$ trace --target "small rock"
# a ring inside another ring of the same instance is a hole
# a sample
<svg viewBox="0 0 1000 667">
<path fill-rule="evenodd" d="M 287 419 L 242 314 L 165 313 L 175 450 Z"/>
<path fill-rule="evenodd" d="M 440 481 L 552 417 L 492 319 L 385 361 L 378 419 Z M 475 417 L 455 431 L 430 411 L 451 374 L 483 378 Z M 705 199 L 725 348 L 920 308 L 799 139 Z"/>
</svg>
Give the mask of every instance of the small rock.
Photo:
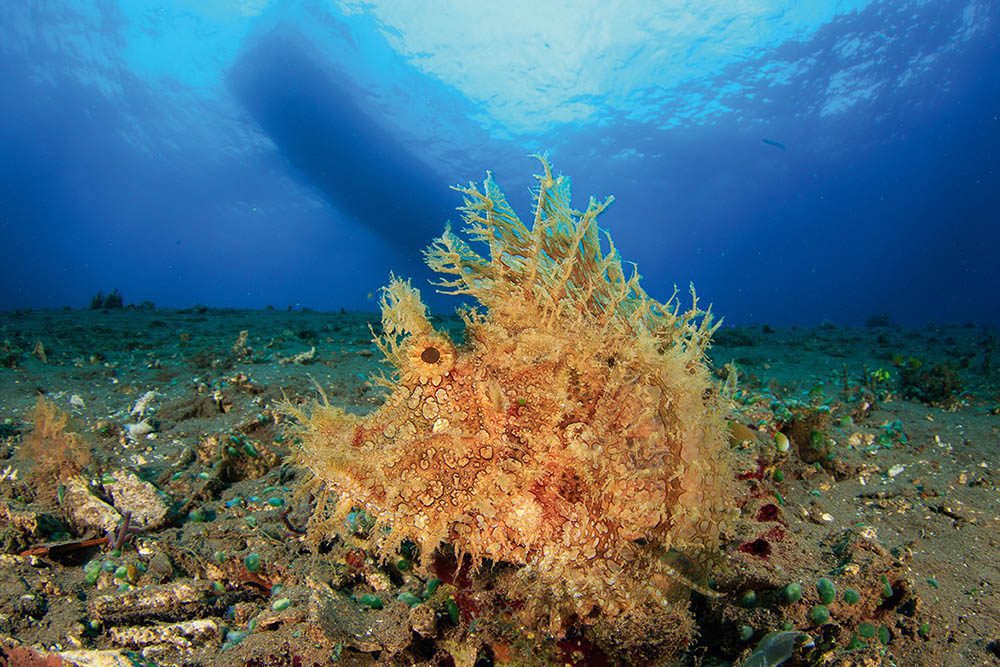
<svg viewBox="0 0 1000 667">
<path fill-rule="evenodd" d="M 385 651 L 388 655 L 395 655 L 406 649 L 410 642 L 409 610 L 405 604 L 397 602 L 379 610 L 362 608 L 351 599 L 334 591 L 327 586 L 313 583 L 309 602 L 310 614 L 332 642 L 341 642 L 347 646 L 363 652 Z"/>
<path fill-rule="evenodd" d="M 876 528 L 872 526 L 863 526 L 858 533 L 861 538 L 870 542 L 878 542 L 878 532 Z"/>
<path fill-rule="evenodd" d="M 66 481 L 63 502 L 63 506 L 70 520 L 80 529 L 95 529 L 103 533 L 114 530 L 121 521 L 121 516 L 116 509 L 91 493 L 88 483 L 83 477 L 75 476 Z"/>
<path fill-rule="evenodd" d="M 173 575 L 173 566 L 170 559 L 165 553 L 158 551 L 150 558 L 144 578 L 150 582 L 158 584 L 168 582 Z"/>
<path fill-rule="evenodd" d="M 905 470 L 906 466 L 900 464 L 896 464 L 889 468 L 887 473 L 890 478 L 894 478 L 900 474 Z"/>
<path fill-rule="evenodd" d="M 411 608 L 409 616 L 409 625 L 412 630 L 424 638 L 432 638 L 436 636 L 437 632 L 437 622 L 436 613 L 430 605 L 425 604 L 421 604 Z"/>
<path fill-rule="evenodd" d="M 166 522 L 169 511 L 167 503 L 154 485 L 139 478 L 135 473 L 125 470 L 118 470 L 113 473 L 115 481 L 104 484 L 104 488 L 112 498 L 115 508 L 122 513 L 127 511 L 132 513 L 132 522 L 139 527 L 145 529 L 154 529 L 160 527 Z"/>
<path fill-rule="evenodd" d="M 38 537 L 58 523 L 56 518 L 25 507 L 14 501 L 8 501 L 0 504 L 0 525 L 7 524 L 27 535 Z"/>
<path fill-rule="evenodd" d="M 373 568 L 368 568 L 363 574 L 365 581 L 376 591 L 384 592 L 390 590 L 392 584 L 388 575 L 384 572 Z"/>
</svg>

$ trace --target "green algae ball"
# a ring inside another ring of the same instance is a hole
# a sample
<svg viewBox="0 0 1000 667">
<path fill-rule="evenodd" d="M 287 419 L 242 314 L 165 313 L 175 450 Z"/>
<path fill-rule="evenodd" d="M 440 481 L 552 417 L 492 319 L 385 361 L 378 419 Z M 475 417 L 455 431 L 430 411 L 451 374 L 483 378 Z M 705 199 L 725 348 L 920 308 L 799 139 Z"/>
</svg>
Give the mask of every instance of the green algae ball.
<svg viewBox="0 0 1000 667">
<path fill-rule="evenodd" d="M 740 602 L 741 606 L 747 608 L 751 608 L 757 605 L 757 595 L 755 591 L 751 590 L 745 592 L 742 596 Z"/>
<path fill-rule="evenodd" d="M 254 552 L 255 553 L 248 554 L 244 559 L 244 565 L 247 570 L 252 573 L 255 573 L 259 571 L 261 566 L 261 560 L 260 555 Z"/>
<path fill-rule="evenodd" d="M 426 586 L 425 591 L 423 597 L 427 599 L 433 596 L 436 591 L 441 583 L 441 580 L 435 577 L 430 579 L 426 582 Z"/>
<path fill-rule="evenodd" d="M 102 569 L 100 561 L 93 560 L 88 562 L 84 567 L 85 579 L 85 583 L 88 585 L 96 585 Z"/>
<path fill-rule="evenodd" d="M 236 630 L 231 630 L 226 633 L 224 645 L 223 643 L 222 649 L 225 650 L 242 642 L 249 634 L 248 632 Z"/>
<path fill-rule="evenodd" d="M 888 598 L 892 597 L 893 593 L 893 589 L 891 585 L 888 580 L 887 576 L 883 574 L 880 579 L 883 585 L 882 593 L 883 597 Z"/>
<path fill-rule="evenodd" d="M 371 594 L 363 594 L 356 599 L 358 603 L 369 608 L 378 610 L 383 608 L 383 602 L 378 596 Z"/>
<path fill-rule="evenodd" d="M 858 625 L 858 632 L 860 636 L 866 639 L 872 639 L 876 634 L 876 627 L 872 624 L 868 622 L 864 622 Z"/>
<path fill-rule="evenodd" d="M 824 433 L 818 430 L 812 430 L 809 435 L 810 446 L 816 450 L 822 450 L 826 443 L 826 439 Z"/>
<path fill-rule="evenodd" d="M 809 617 L 812 623 L 816 625 L 822 625 L 829 621 L 830 617 L 829 609 L 824 605 L 815 605 L 810 611 Z"/>
<path fill-rule="evenodd" d="M 832 581 L 827 578 L 818 579 L 817 586 L 816 586 L 820 601 L 824 605 L 832 604 L 836 598 L 836 590 Z"/>
<path fill-rule="evenodd" d="M 788 604 L 793 604 L 801 600 L 802 596 L 802 589 L 800 583 L 794 582 L 787 585 L 782 592 L 783 598 Z"/>
<path fill-rule="evenodd" d="M 739 636 L 741 641 L 749 641 L 753 637 L 754 631 L 752 627 L 748 625 L 739 625 Z"/>
<path fill-rule="evenodd" d="M 404 591 L 397 596 L 397 600 L 402 602 L 411 608 L 421 603 L 421 599 L 417 596 L 410 592 Z"/>
<path fill-rule="evenodd" d="M 456 600 L 452 597 L 448 597 L 445 603 L 445 607 L 450 619 L 454 624 L 458 624 L 460 620 L 460 610 Z"/>
<path fill-rule="evenodd" d="M 860 599 L 860 595 L 858 591 L 852 588 L 846 588 L 843 593 L 843 600 L 845 604 L 852 605 L 858 603 Z"/>
</svg>

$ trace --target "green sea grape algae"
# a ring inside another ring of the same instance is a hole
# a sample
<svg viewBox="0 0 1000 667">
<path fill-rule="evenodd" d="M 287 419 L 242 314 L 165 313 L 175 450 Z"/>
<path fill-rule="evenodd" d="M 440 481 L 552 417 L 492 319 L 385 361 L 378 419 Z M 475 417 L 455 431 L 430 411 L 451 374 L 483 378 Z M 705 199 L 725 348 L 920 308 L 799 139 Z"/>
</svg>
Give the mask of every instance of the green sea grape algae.
<svg viewBox="0 0 1000 667">
<path fill-rule="evenodd" d="M 530 228 L 519 219 L 492 178 L 462 189 L 467 240 L 447 228 L 426 252 L 426 263 L 441 276 L 441 290 L 474 298 L 478 306 L 462 311 L 467 338 L 460 348 L 431 325 L 417 289 L 394 276 L 381 295 L 382 333 L 375 339 L 394 372 L 383 380 L 390 393 L 383 407 L 363 418 L 324 403 L 303 414 L 301 461 L 330 492 L 330 502 L 313 515 L 313 530 L 332 533 L 351 509 L 360 506 L 377 520 L 372 533 L 384 557 L 393 557 L 405 539 L 419 545 L 424 567 L 437 547 L 450 542 L 461 563 L 467 555 L 476 569 L 486 560 L 517 568 L 505 595 L 518 600 L 522 622 L 559 637 L 572 623 L 593 624 L 611 643 L 631 641 L 654 630 L 673 645 L 685 643 L 693 630 L 686 604 L 690 588 L 702 588 L 677 566 L 699 562 L 718 547 L 721 531 L 733 515 L 729 456 L 721 405 L 703 356 L 713 331 L 711 314 L 693 305 L 682 312 L 675 294 L 663 304 L 646 295 L 634 270 L 627 276 L 610 238 L 598 229 L 597 218 L 613 200 L 590 200 L 585 212 L 571 209 L 569 181 L 542 159 Z M 489 250 L 480 256 L 469 242 Z"/>
</svg>

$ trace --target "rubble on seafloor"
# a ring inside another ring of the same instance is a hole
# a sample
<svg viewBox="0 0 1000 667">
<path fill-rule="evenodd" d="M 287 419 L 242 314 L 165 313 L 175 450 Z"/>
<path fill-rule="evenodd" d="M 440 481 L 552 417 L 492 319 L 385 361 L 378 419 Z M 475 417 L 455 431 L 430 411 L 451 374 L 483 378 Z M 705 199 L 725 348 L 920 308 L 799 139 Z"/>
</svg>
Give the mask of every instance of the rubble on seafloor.
<svg viewBox="0 0 1000 667">
<path fill-rule="evenodd" d="M 349 514 L 338 537 L 315 542 L 304 536 L 314 502 L 286 457 L 296 445 L 277 401 L 312 401 L 318 383 L 334 404 L 365 415 L 383 400 L 367 379 L 378 366 L 365 315 L 275 311 L 122 311 L 8 313 L 0 330 L 6 361 L 0 374 L 0 655 L 6 664 L 157 665 L 330 664 L 617 664 L 612 641 L 581 629 L 559 638 L 517 625 L 514 604 L 498 595 L 495 582 L 510 573 L 502 563 L 458 570 L 455 554 L 445 546 L 425 572 L 409 544 L 385 561 L 372 549 L 371 520 L 362 511 Z M 690 593 L 697 636 L 679 658 L 649 653 L 648 664 L 762 665 L 990 664 L 1000 659 L 997 577 L 998 496 L 995 466 L 1000 382 L 989 361 L 989 330 L 958 326 L 910 330 L 900 328 L 767 330 L 757 327 L 722 331 L 711 354 L 729 405 L 730 442 L 739 460 L 734 482 L 741 515 L 727 535 L 708 583 L 719 597 Z M 57 411 L 45 414 L 73 438 L 47 433 L 62 448 L 41 468 L 19 454 L 33 430 L 39 394 Z M 946 364 L 954 371 L 944 375 L 903 371 Z M 663 555 L 676 570 L 688 567 L 681 554 Z M 45 361 L 35 354 L 37 341 L 44 343 Z M 459 336 L 455 320 L 443 322 Z"/>
</svg>

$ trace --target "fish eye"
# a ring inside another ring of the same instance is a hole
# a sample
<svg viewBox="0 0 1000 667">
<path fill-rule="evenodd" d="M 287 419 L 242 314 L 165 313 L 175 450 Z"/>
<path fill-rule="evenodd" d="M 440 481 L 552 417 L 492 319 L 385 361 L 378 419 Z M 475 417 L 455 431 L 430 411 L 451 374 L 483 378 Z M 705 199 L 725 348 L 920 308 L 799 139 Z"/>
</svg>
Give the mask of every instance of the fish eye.
<svg viewBox="0 0 1000 667">
<path fill-rule="evenodd" d="M 435 364 L 441 359 L 441 353 L 435 346 L 428 346 L 420 353 L 420 359 L 424 362 L 430 364 Z"/>
</svg>

